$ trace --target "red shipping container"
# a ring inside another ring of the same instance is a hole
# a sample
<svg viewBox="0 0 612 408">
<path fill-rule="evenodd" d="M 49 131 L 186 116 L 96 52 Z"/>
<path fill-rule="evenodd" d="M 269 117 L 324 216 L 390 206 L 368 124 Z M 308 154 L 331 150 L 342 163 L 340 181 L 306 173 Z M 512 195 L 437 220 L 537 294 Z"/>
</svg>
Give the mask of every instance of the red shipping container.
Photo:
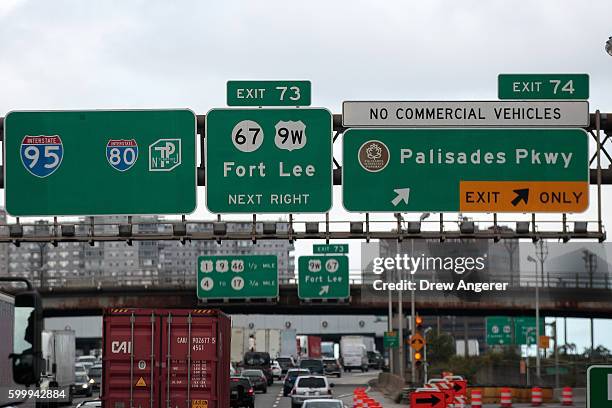
<svg viewBox="0 0 612 408">
<path fill-rule="evenodd" d="M 321 358 L 321 337 L 315 336 L 308 336 L 307 341 L 308 352 L 308 356 L 312 358 Z"/>
<path fill-rule="evenodd" d="M 229 318 L 220 311 L 209 309 L 127 309 L 106 309 L 104 316 L 104 323 L 102 400 L 104 408 L 229 408 L 229 393 L 230 337 L 231 327 Z"/>
</svg>

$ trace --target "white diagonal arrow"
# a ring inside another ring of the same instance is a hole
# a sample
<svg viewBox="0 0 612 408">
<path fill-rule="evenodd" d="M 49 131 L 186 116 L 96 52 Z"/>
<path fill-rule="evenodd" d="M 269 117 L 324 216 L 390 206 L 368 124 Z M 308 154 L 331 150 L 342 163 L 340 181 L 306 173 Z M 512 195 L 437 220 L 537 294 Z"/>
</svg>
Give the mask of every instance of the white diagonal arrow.
<svg viewBox="0 0 612 408">
<path fill-rule="evenodd" d="M 407 205 L 409 200 L 410 188 L 397 188 L 399 189 L 394 189 L 394 192 L 398 195 L 390 202 L 394 205 L 392 206 L 396 206 L 402 201 L 404 201 Z"/>
<path fill-rule="evenodd" d="M 321 295 L 329 293 L 329 285 L 324 285 L 326 286 L 322 286 L 320 292 L 319 291 L 319 296 L 323 296 Z"/>
</svg>

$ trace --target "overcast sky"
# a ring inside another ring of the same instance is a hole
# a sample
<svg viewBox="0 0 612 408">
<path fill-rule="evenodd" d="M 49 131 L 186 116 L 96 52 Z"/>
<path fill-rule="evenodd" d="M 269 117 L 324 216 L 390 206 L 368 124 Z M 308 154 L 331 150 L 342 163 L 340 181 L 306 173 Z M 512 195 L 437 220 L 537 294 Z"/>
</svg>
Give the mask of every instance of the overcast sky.
<svg viewBox="0 0 612 408">
<path fill-rule="evenodd" d="M 225 105 L 225 84 L 228 79 L 311 79 L 313 86 L 313 106 L 323 106 L 339 114 L 342 100 L 434 100 L 497 99 L 497 74 L 504 72 L 584 72 L 590 75 L 590 108 L 612 113 L 612 58 L 604 52 L 604 43 L 612 33 L 612 1 L 606 0 L 588 1 L 419 1 L 219 1 L 50 1 L 0 0 L 0 114 L 17 109 L 163 108 L 188 107 L 200 114 Z M 211 217 L 204 209 L 203 192 L 200 187 L 198 218 Z M 610 212 L 611 187 L 605 187 L 604 212 Z M 340 192 L 335 191 L 335 216 L 347 215 L 339 210 Z M 298 254 L 306 252 L 312 242 L 298 243 Z M 575 322 L 571 329 L 584 334 L 584 322 Z M 605 330 L 601 331 L 596 342 L 604 342 Z M 594 218 L 593 204 L 585 217 Z M 357 242 L 351 244 L 351 251 L 358 251 Z"/>
</svg>

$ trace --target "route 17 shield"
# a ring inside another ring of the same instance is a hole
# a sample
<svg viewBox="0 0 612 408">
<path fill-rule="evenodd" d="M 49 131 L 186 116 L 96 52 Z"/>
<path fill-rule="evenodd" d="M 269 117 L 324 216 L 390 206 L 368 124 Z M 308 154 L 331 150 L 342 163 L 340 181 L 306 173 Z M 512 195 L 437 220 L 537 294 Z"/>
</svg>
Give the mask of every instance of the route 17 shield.
<svg viewBox="0 0 612 408">
<path fill-rule="evenodd" d="M 28 172 L 37 177 L 42 178 L 49 176 L 53 173 L 60 167 L 63 157 L 63 146 L 62 141 L 59 135 L 53 135 L 47 136 L 43 135 L 35 136 L 26 135 L 22 140 L 20 151 L 21 161 Z"/>
<path fill-rule="evenodd" d="M 138 156 L 138 145 L 134 139 L 127 140 L 111 139 L 107 142 L 106 151 L 106 156 L 107 160 L 112 167 L 119 171 L 127 171 L 136 163 Z"/>
</svg>

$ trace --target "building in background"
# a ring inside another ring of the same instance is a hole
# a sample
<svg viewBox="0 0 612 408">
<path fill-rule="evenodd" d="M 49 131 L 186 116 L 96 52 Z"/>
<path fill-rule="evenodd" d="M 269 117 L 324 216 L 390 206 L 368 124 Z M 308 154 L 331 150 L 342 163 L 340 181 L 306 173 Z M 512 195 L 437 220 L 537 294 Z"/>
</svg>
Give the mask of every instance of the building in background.
<svg viewBox="0 0 612 408">
<path fill-rule="evenodd" d="M 29 278 L 36 286 L 51 287 L 81 286 L 96 287 L 115 286 L 196 285 L 196 258 L 201 255 L 257 254 L 262 255 L 276 255 L 278 259 L 279 281 L 295 279 L 294 245 L 284 240 L 259 240 L 255 243 L 248 241 L 224 240 L 219 243 L 215 241 L 164 241 L 150 240 L 129 243 L 116 241 L 86 243 L 82 242 L 74 243 L 64 242 L 53 245 L 49 243 L 21 243 L 19 247 L 12 244 L 0 244 L 0 276 L 16 276 Z M 87 224 L 92 223 L 95 235 L 117 235 L 117 223 L 127 223 L 127 217 L 111 216 L 83 218 L 83 224 L 78 225 L 77 234 L 87 234 Z M 164 220 L 156 216 L 133 216 L 134 231 L 155 234 L 167 231 L 172 227 L 168 224 L 159 224 Z M 48 235 L 53 227 L 48 221 L 37 221 L 34 226 L 25 227 L 24 234 L 35 234 Z M 212 223 L 188 223 L 189 232 L 203 232 L 212 229 Z M 251 231 L 252 223 L 234 224 L 228 224 L 228 232 Z M 277 226 L 278 232 L 287 231 L 288 224 L 280 221 Z M 0 209 L 0 222 L 6 223 L 6 213 Z M 256 228 L 261 229 L 263 224 L 258 223 Z"/>
</svg>

